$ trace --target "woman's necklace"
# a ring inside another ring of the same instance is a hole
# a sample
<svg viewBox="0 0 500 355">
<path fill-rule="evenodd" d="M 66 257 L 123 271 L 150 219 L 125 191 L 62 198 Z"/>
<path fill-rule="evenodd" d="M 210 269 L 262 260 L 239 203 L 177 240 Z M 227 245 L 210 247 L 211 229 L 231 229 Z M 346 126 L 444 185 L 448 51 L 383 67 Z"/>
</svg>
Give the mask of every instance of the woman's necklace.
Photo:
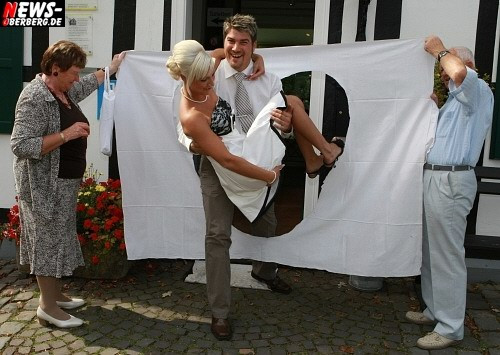
<svg viewBox="0 0 500 355">
<path fill-rule="evenodd" d="M 204 103 L 208 100 L 209 96 L 210 95 L 206 95 L 205 99 L 203 100 L 195 100 L 191 98 L 187 95 L 185 93 L 183 88 L 180 89 L 182 94 L 186 99 L 195 103 Z"/>
<path fill-rule="evenodd" d="M 69 101 L 69 100 L 64 92 L 62 94 L 58 94 L 47 85 L 47 87 L 52 94 L 57 99 L 65 106 L 69 109 L 71 109 L 71 105 Z"/>
</svg>

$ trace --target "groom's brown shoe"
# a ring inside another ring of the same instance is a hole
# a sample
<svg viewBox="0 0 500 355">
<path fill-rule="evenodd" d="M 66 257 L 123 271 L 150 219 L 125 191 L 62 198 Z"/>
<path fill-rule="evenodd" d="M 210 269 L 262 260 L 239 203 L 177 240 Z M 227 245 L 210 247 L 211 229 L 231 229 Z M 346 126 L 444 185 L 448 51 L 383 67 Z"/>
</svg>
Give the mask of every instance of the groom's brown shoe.
<svg viewBox="0 0 500 355">
<path fill-rule="evenodd" d="M 226 319 L 212 317 L 211 330 L 212 334 L 219 340 L 230 340 L 232 336 L 232 333 L 230 324 L 228 320 Z"/>
</svg>

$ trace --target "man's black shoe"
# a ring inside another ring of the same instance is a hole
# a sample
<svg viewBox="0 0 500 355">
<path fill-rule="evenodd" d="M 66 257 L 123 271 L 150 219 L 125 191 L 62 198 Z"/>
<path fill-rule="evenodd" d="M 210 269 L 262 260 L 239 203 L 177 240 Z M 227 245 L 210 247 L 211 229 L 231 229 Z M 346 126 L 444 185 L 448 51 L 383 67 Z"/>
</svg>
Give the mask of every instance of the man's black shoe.
<svg viewBox="0 0 500 355">
<path fill-rule="evenodd" d="M 277 275 L 276 276 L 273 280 L 267 280 L 262 278 L 256 274 L 252 271 L 251 276 L 255 279 L 266 284 L 271 291 L 280 293 L 285 294 L 289 294 L 292 290 L 292 288 L 284 281 Z"/>
<path fill-rule="evenodd" d="M 227 319 L 219 318 L 212 317 L 211 330 L 212 334 L 219 340 L 230 340 L 232 336 L 232 332 L 230 324 L 228 320 Z"/>
</svg>

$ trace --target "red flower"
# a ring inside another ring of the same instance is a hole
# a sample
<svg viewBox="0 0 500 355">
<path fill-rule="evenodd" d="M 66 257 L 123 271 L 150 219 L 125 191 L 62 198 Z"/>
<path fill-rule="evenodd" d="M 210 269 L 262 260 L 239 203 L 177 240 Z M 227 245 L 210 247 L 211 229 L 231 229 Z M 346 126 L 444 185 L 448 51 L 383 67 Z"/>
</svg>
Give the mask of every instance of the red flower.
<svg viewBox="0 0 500 355">
<path fill-rule="evenodd" d="M 126 248 L 126 246 L 124 242 L 122 242 L 121 244 L 120 242 L 119 249 L 121 250 L 125 250 Z"/>
<path fill-rule="evenodd" d="M 112 229 L 114 223 L 115 223 L 113 219 L 109 219 L 105 222 L 104 226 L 104 230 L 109 231 Z"/>
<path fill-rule="evenodd" d="M 98 236 L 97 233 L 91 233 L 90 236 L 91 240 L 94 241 L 98 240 Z"/>
<path fill-rule="evenodd" d="M 92 221 L 89 219 L 85 219 L 83 225 L 84 228 L 86 229 L 90 229 L 92 226 Z"/>
<path fill-rule="evenodd" d="M 113 233 L 114 237 L 119 240 L 122 240 L 124 236 L 124 233 L 122 229 L 116 229 Z"/>
<path fill-rule="evenodd" d="M 86 242 L 86 240 L 84 236 L 80 234 L 78 234 L 78 239 L 81 245 L 84 245 Z"/>
<path fill-rule="evenodd" d="M 121 208 L 118 207 L 114 207 L 112 211 L 112 215 L 116 217 L 120 220 L 124 219 L 123 218 L 123 212 Z"/>
<path fill-rule="evenodd" d="M 104 248 L 109 250 L 111 247 L 112 246 L 110 242 L 108 241 L 107 240 L 104 244 Z"/>
<path fill-rule="evenodd" d="M 111 188 L 115 190 L 121 188 L 121 181 L 119 180 L 115 180 L 111 182 Z"/>
<path fill-rule="evenodd" d="M 95 214 L 95 209 L 93 207 L 89 207 L 87 210 L 87 214 L 90 216 L 94 216 Z"/>
<path fill-rule="evenodd" d="M 100 261 L 98 256 L 94 255 L 95 256 L 92 256 L 91 260 L 92 264 L 97 265 Z"/>
<path fill-rule="evenodd" d="M 77 212 L 80 212 L 85 210 L 85 205 L 81 203 L 78 203 L 77 206 Z"/>
<path fill-rule="evenodd" d="M 90 229 L 94 232 L 96 233 L 99 232 L 99 228 L 100 229 L 99 225 L 96 224 L 92 224 L 91 228 Z"/>
</svg>

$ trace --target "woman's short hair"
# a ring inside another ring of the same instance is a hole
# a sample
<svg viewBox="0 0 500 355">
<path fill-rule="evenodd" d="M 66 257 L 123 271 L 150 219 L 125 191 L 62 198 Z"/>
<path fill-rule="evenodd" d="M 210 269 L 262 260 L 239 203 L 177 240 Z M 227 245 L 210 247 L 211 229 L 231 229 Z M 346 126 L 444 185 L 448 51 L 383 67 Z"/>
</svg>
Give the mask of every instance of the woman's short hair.
<svg viewBox="0 0 500 355">
<path fill-rule="evenodd" d="M 42 72 L 47 75 L 52 75 L 52 65 L 57 64 L 62 71 L 66 71 L 73 66 L 83 69 L 85 67 L 87 60 L 86 54 L 81 47 L 71 41 L 61 40 L 48 47 L 42 56 L 41 67 Z"/>
<path fill-rule="evenodd" d="M 203 46 L 198 42 L 194 40 L 184 40 L 177 43 L 174 47 L 171 56 L 167 59 L 166 66 L 169 73 L 175 80 L 179 80 L 182 76 L 186 81 L 186 90 L 190 93 L 189 88 L 193 81 L 204 79 L 214 69 L 214 60 L 205 50 Z"/>
<path fill-rule="evenodd" d="M 245 32 L 249 34 L 253 43 L 257 40 L 257 25 L 254 17 L 250 15 L 237 14 L 230 17 L 225 20 L 223 26 L 224 40 L 227 35 L 232 28 L 240 32 Z"/>
</svg>

